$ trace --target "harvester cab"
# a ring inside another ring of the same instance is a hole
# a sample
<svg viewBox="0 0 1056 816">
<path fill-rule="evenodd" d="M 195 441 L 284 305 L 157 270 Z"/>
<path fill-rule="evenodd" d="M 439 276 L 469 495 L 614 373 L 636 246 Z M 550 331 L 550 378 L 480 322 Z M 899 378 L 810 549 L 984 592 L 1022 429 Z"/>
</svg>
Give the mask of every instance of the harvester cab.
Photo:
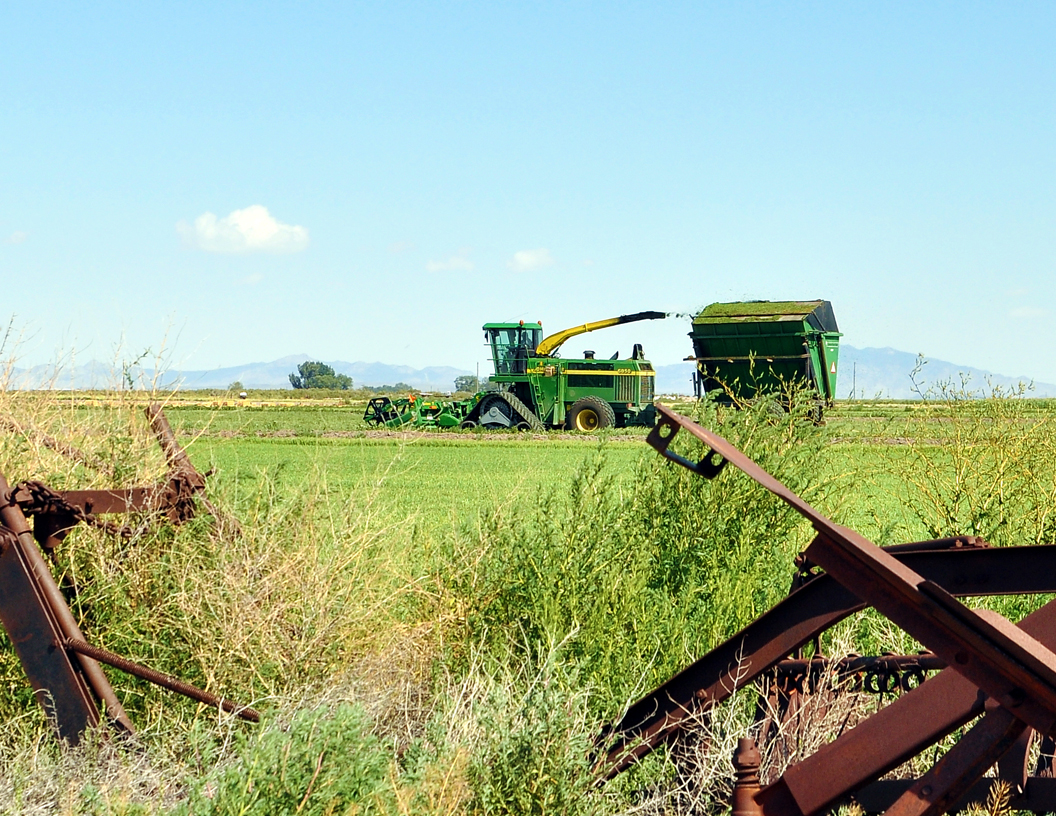
<svg viewBox="0 0 1056 816">
<path fill-rule="evenodd" d="M 522 322 L 515 324 L 486 324 L 484 328 L 486 338 L 490 345 L 496 374 L 523 374 L 527 373 L 529 357 L 534 356 L 542 338 L 542 328 L 540 323 L 526 323 Z"/>
</svg>

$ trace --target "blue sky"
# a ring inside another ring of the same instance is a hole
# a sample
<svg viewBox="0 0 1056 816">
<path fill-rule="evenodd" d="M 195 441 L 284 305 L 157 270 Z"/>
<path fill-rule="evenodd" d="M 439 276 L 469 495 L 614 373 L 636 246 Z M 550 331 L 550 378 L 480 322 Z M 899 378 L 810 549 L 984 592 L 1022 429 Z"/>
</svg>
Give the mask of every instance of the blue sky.
<svg viewBox="0 0 1056 816">
<path fill-rule="evenodd" d="M 306 353 L 320 359 L 471 367 L 485 360 L 480 325 L 491 320 L 540 319 L 548 330 L 647 308 L 686 313 L 717 300 L 827 298 L 850 345 L 892 347 L 1008 374 L 1056 382 L 1053 322 L 1056 285 L 1056 6 L 1050 4 L 468 3 L 167 3 L 107 4 L 7 3 L 0 12 L 0 317 L 15 317 L 20 363 L 46 362 L 71 353 L 80 361 L 163 350 L 173 368 L 203 369 Z M 672 319 L 572 341 L 566 351 L 628 352 L 636 340 L 661 365 L 689 354 L 686 320 Z"/>
</svg>

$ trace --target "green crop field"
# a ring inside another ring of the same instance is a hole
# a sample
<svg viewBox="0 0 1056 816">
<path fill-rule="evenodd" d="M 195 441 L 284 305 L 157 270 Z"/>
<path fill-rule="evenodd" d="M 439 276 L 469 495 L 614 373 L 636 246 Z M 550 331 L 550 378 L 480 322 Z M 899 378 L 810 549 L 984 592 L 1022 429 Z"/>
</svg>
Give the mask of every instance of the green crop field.
<svg viewBox="0 0 1056 816">
<path fill-rule="evenodd" d="M 568 433 L 378 432 L 363 425 L 361 401 L 271 398 L 248 404 L 189 395 L 170 396 L 166 413 L 197 469 L 208 474 L 208 494 L 219 518 L 203 513 L 179 528 L 149 518 L 134 519 L 127 539 L 78 526 L 55 553 L 53 568 L 88 640 L 261 710 L 262 723 L 252 727 L 114 670 L 107 673 L 140 734 L 129 744 L 94 734 L 76 749 L 56 745 L 7 638 L 0 636 L 0 810 L 11 812 L 172 813 L 665 813 L 693 807 L 718 813 L 728 792 L 730 746 L 751 727 L 754 698 L 750 689 L 725 704 L 707 726 L 711 747 L 692 768 L 664 750 L 601 789 L 588 760 L 596 734 L 632 701 L 779 601 L 792 581 L 794 559 L 812 532 L 793 512 L 736 471 L 709 482 L 659 459 L 638 429 L 585 438 Z M 923 403 L 844 403 L 833 408 L 822 427 L 761 405 L 742 412 L 688 403 L 674 406 L 713 427 L 825 513 L 881 544 L 974 533 L 998 546 L 1056 542 L 1056 436 L 1053 405 L 1006 397 L 968 401 L 956 395 Z M 58 488 L 149 485 L 166 471 L 135 395 L 9 394 L 4 395 L 0 469 L 10 480 L 39 479 Z M 827 653 L 916 650 L 915 644 L 874 614 L 838 626 L 822 644 Z M 1005 599 L 988 603 L 1014 620 L 1037 606 L 1040 599 Z M 702 452 L 679 439 L 679 449 L 692 458 Z M 840 726 L 817 722 L 818 736 Z M 854 710 L 876 707 L 866 694 Z"/>
</svg>

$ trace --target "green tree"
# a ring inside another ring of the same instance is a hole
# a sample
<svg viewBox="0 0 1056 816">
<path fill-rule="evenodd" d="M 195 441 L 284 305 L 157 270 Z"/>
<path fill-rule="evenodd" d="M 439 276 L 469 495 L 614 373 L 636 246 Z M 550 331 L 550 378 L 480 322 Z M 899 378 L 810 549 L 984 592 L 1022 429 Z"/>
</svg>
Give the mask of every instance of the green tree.
<svg viewBox="0 0 1056 816">
<path fill-rule="evenodd" d="M 297 373 L 290 373 L 289 380 L 294 389 L 311 389 L 320 388 L 327 389 L 348 390 L 352 388 L 353 382 L 351 377 L 341 374 L 336 374 L 333 368 L 323 363 L 314 361 L 307 361 L 297 366 Z"/>
<path fill-rule="evenodd" d="M 477 377 L 472 375 L 462 375 L 455 378 L 454 385 L 456 391 L 475 393 L 480 390 L 479 381 Z"/>
</svg>

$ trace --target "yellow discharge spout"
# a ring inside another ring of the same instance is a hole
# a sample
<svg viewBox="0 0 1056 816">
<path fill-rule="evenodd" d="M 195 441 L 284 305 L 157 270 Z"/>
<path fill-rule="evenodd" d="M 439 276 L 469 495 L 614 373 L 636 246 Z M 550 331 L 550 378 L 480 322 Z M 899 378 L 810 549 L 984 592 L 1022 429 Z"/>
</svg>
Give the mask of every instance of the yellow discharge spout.
<svg viewBox="0 0 1056 816">
<path fill-rule="evenodd" d="M 662 319 L 668 316 L 665 312 L 647 311 L 588 323 L 560 331 L 544 338 L 535 351 L 537 356 L 550 356 L 568 339 L 574 336 L 600 329 L 645 320 Z"/>
</svg>

